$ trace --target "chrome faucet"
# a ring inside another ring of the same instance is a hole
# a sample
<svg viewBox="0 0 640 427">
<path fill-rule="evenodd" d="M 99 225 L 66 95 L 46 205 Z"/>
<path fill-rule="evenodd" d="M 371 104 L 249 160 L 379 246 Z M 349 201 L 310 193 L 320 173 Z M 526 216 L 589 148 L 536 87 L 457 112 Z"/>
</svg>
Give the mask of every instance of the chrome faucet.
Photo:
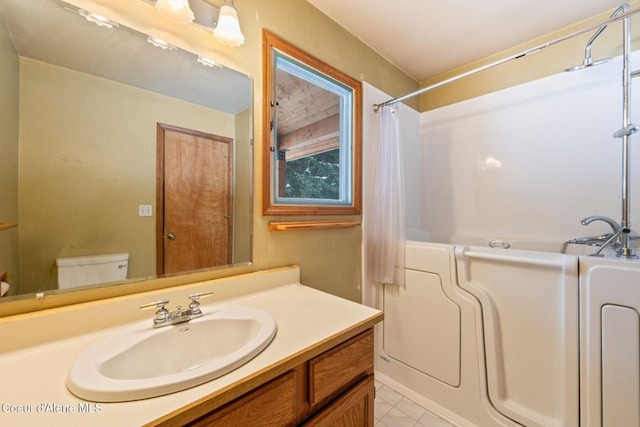
<svg viewBox="0 0 640 427">
<path fill-rule="evenodd" d="M 621 236 L 624 230 L 616 221 L 608 217 L 595 215 L 596 216 L 590 216 L 581 220 L 581 224 L 586 226 L 595 221 L 601 221 L 606 223 L 611 227 L 612 232 L 596 236 L 575 238 L 563 242 L 561 246 L 561 253 L 565 253 L 566 249 L 569 244 L 575 244 L 592 246 L 596 246 L 600 247 L 591 255 L 595 256 L 599 256 L 606 247 L 610 245 L 616 251 L 622 246 Z"/>
<path fill-rule="evenodd" d="M 595 221 L 600 221 L 604 222 L 610 226 L 613 232 L 597 237 L 602 240 L 603 240 L 599 247 L 595 252 L 590 255 L 594 256 L 600 256 L 601 252 L 608 246 L 617 251 L 622 247 L 622 241 L 621 237 L 624 232 L 626 234 L 630 232 L 624 228 L 614 220 L 605 216 L 595 215 L 582 219 L 581 224 L 586 226 Z"/>
<path fill-rule="evenodd" d="M 621 226 L 614 220 L 608 217 L 604 216 L 594 215 L 595 216 L 590 216 L 581 220 L 581 224 L 586 226 L 595 221 L 602 221 L 606 223 L 611 227 L 613 232 L 617 233 L 621 232 Z"/>
<path fill-rule="evenodd" d="M 599 236 L 574 238 L 563 242 L 561 246 L 561 253 L 566 253 L 567 247 L 571 244 L 583 245 L 592 246 L 599 246 L 603 243 L 610 237 L 611 233 L 600 235 Z"/>
<path fill-rule="evenodd" d="M 184 309 L 179 304 L 174 311 L 167 310 L 165 306 L 169 303 L 169 300 L 162 300 L 141 305 L 139 309 L 146 309 L 158 307 L 153 320 L 153 327 L 156 328 L 183 323 L 202 316 L 203 314 L 200 305 L 200 298 L 212 295 L 214 292 L 205 292 L 189 295 L 188 297 L 191 301 L 188 308 Z"/>
</svg>

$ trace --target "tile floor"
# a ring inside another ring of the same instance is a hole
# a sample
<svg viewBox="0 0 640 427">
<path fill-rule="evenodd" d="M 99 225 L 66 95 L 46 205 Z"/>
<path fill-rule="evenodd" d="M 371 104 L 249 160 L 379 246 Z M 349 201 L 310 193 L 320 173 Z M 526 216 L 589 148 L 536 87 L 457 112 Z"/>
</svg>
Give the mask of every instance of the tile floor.
<svg viewBox="0 0 640 427">
<path fill-rule="evenodd" d="M 390 387 L 376 380 L 376 391 L 374 415 L 375 421 L 375 427 L 455 427 L 455 425 L 435 415 L 416 403 L 413 402 L 401 394 Z"/>
</svg>

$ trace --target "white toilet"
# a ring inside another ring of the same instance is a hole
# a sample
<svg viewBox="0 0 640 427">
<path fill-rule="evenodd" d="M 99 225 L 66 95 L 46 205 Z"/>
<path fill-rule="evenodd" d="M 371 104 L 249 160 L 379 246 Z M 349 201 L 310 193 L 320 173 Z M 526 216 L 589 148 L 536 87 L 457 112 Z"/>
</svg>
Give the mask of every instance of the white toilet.
<svg viewBox="0 0 640 427">
<path fill-rule="evenodd" d="M 120 281 L 127 279 L 129 253 L 115 253 L 109 254 L 62 258 L 58 258 L 56 262 L 58 273 L 58 285 L 59 289 L 65 289 L 87 285 Z"/>
</svg>

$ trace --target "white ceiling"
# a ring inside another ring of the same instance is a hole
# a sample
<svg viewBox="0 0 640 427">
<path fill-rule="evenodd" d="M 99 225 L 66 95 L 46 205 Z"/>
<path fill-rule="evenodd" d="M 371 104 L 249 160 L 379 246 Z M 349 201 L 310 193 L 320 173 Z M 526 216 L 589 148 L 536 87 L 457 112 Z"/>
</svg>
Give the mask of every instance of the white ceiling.
<svg viewBox="0 0 640 427">
<path fill-rule="evenodd" d="M 588 18 L 603 12 L 612 12 L 621 4 L 620 0 L 396 0 L 307 0 L 312 4 L 345 28 L 411 77 L 419 82 L 466 64 Z"/>
<path fill-rule="evenodd" d="M 18 55 L 159 93 L 199 105 L 233 114 L 243 111 L 252 104 L 252 80 L 243 74 L 225 67 L 206 67 L 196 62 L 197 55 L 179 49 L 167 51 L 153 47 L 147 40 L 146 35 L 122 26 L 111 30 L 89 23 L 77 13 L 77 8 L 59 0 L 0 0 L 0 30 L 4 22 Z"/>
</svg>

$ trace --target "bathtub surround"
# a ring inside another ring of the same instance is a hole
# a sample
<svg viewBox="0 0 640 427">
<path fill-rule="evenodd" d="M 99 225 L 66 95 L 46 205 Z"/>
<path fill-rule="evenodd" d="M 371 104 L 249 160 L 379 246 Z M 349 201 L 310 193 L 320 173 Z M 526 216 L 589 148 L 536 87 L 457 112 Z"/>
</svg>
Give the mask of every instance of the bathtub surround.
<svg viewBox="0 0 640 427">
<path fill-rule="evenodd" d="M 477 425 L 577 426 L 580 420 L 587 425 L 599 425 L 601 414 L 612 425 L 634 425 L 634 411 L 628 409 L 634 395 L 628 387 L 637 387 L 635 351 L 624 344 L 635 341 L 638 318 L 634 292 L 623 302 L 623 289 L 638 279 L 638 263 L 580 257 L 580 277 L 577 270 L 578 256 L 557 254 L 564 239 L 610 232 L 605 223 L 583 226 L 579 220 L 598 213 L 619 220 L 620 142 L 612 134 L 620 126 L 620 56 L 607 63 L 578 73 L 562 73 L 420 114 L 417 126 L 408 108 L 399 129 L 410 136 L 404 150 L 407 203 L 407 238 L 455 245 L 433 245 L 434 253 L 420 255 L 418 261 L 441 264 L 441 268 L 417 269 L 407 255 L 407 287 L 400 289 L 366 282 L 364 292 L 365 302 L 385 309 L 385 323 L 377 328 L 378 346 L 377 372 L 393 386 L 427 408 L 460 426 Z M 586 285 L 583 264 L 592 263 L 589 278 L 598 275 L 611 290 Z M 424 327 L 418 332 L 429 348 L 417 349 L 418 338 L 407 338 L 416 325 L 438 324 L 437 332 Z M 386 98 L 370 86 L 364 87 L 367 106 Z M 628 272 L 622 281 L 598 263 L 612 263 Z M 632 154 L 631 181 L 640 181 L 640 158 Z M 617 376 L 613 366 L 629 366 L 630 382 Z M 592 289 L 601 292 L 597 306 L 584 306 Z M 569 244 L 569 254 L 580 254 L 586 247 Z M 365 129 L 375 126 L 373 114 L 365 114 Z M 603 355 L 602 339 L 618 350 Z M 640 211 L 631 208 L 631 223 L 638 225 Z M 638 69 L 639 53 L 631 54 L 632 69 Z M 640 110 L 631 108 L 631 122 L 638 122 Z M 532 364 L 529 355 L 541 353 L 541 359 Z M 512 249 L 490 249 L 490 244 Z M 640 94 L 635 88 L 631 99 Z M 601 385 L 595 380 L 606 377 Z"/>
<path fill-rule="evenodd" d="M 620 57 L 608 63 L 576 73 L 561 73 L 525 84 L 424 113 L 421 117 L 421 146 L 412 161 L 422 165 L 420 174 L 406 177 L 407 182 L 422 182 L 421 194 L 408 187 L 407 194 L 420 194 L 419 224 L 413 229 L 420 233 L 429 233 L 432 240 L 455 242 L 457 235 L 482 240 L 504 240 L 517 248 L 520 242 L 532 242 L 547 250 L 558 251 L 562 242 L 575 237 L 600 234 L 610 231 L 605 224 L 580 225 L 580 220 L 591 215 L 603 215 L 620 220 L 621 149 L 619 140 L 613 137 L 613 131 L 619 128 L 621 97 L 619 81 Z M 632 152 L 630 168 L 632 182 L 640 181 L 640 158 Z M 640 207 L 632 204 L 630 224 L 640 224 Z M 640 107 L 631 110 L 631 121 L 637 123 L 640 118 Z M 632 70 L 639 66 L 640 52 L 631 56 Z M 632 93 L 632 99 L 638 99 L 640 91 L 636 86 Z"/>
<path fill-rule="evenodd" d="M 412 98 L 489 69 L 517 60 L 588 32 L 596 30 L 587 43 L 585 49 L 583 64 L 564 69 L 568 72 L 588 69 L 593 65 L 598 65 L 606 63 L 608 59 L 598 61 L 594 63 L 591 55 L 592 45 L 599 36 L 606 30 L 608 26 L 621 20 L 622 24 L 622 50 L 621 61 L 622 77 L 621 81 L 622 91 L 622 127 L 613 133 L 613 137 L 621 141 L 622 164 L 621 219 L 618 223 L 608 217 L 597 216 L 613 226 L 613 235 L 602 235 L 604 240 L 594 255 L 599 255 L 608 246 L 615 250 L 618 257 L 630 259 L 638 259 L 636 248 L 631 245 L 630 196 L 630 136 L 637 132 L 640 128 L 630 121 L 630 100 L 632 92 L 631 79 L 633 75 L 638 75 L 640 71 L 633 71 L 630 65 L 631 43 L 631 16 L 639 12 L 640 8 L 632 10 L 628 3 L 622 3 L 608 19 L 562 36 L 496 61 L 468 71 L 461 73 L 432 85 L 425 86 L 417 91 L 386 101 L 381 104 L 377 103 L 373 105 L 374 112 L 378 112 L 380 108 L 403 100 Z M 510 248 L 510 243 L 499 240 L 495 240 L 488 244 L 494 247 Z M 591 221 L 583 220 L 582 225 L 588 225 Z M 580 243 L 575 240 L 569 243 Z M 563 244 L 563 254 L 565 249 Z"/>
</svg>

